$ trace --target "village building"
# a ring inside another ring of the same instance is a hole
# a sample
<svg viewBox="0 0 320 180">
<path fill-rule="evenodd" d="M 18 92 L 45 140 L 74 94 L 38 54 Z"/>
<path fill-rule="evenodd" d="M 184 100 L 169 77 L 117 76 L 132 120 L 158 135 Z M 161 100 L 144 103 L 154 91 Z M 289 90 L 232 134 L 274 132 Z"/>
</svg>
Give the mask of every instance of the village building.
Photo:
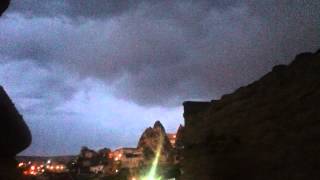
<svg viewBox="0 0 320 180">
<path fill-rule="evenodd" d="M 142 151 L 136 148 L 122 148 L 115 150 L 112 154 L 113 160 L 119 164 L 120 164 L 120 168 L 129 168 L 127 169 L 137 168 L 143 165 L 143 155 Z"/>
<path fill-rule="evenodd" d="M 99 164 L 97 165 L 91 166 L 89 169 L 89 171 L 95 174 L 101 174 L 105 172 L 105 166 L 101 164 Z"/>
</svg>

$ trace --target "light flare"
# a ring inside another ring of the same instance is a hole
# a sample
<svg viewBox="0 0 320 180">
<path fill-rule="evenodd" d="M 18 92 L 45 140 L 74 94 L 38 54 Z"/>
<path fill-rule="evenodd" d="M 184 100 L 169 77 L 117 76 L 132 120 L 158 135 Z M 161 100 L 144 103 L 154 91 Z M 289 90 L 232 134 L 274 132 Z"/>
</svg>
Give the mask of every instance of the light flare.
<svg viewBox="0 0 320 180">
<path fill-rule="evenodd" d="M 148 174 L 147 175 L 147 176 L 141 178 L 141 180 L 159 180 L 163 179 L 161 177 L 157 177 L 157 174 L 156 173 L 159 162 L 160 157 L 162 148 L 163 140 L 163 138 L 161 134 L 160 139 L 157 149 L 155 158 L 153 162 L 152 163 L 151 169 L 150 170 Z"/>
</svg>

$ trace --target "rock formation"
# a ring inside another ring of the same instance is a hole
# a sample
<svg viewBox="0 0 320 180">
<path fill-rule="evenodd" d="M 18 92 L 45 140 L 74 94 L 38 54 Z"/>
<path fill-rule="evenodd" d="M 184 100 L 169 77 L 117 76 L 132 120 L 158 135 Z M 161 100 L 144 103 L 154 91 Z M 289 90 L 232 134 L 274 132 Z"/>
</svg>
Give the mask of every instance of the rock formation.
<svg viewBox="0 0 320 180">
<path fill-rule="evenodd" d="M 24 122 L 22 116 L 18 112 L 11 101 L 4 89 L 0 85 L 0 119 L 1 123 L 0 130 L 0 179 L 15 179 L 19 178 L 19 174 L 16 169 L 16 162 L 15 158 L 16 154 L 20 152 L 30 145 L 31 141 L 31 135 L 29 130 L 27 126 Z M 7 9 L 10 3 L 10 0 L 0 0 L 0 17 L 3 12 Z"/>
<path fill-rule="evenodd" d="M 80 153 L 74 161 L 73 167 L 71 167 L 73 172 L 89 173 L 90 171 L 90 167 L 95 166 L 101 165 L 106 166 L 112 163 L 111 161 L 112 161 L 109 157 L 110 152 L 111 154 L 111 150 L 108 148 L 104 148 L 100 150 L 97 151 L 97 152 L 85 146 L 81 148 Z"/>
<path fill-rule="evenodd" d="M 7 9 L 10 3 L 10 0 L 1 0 L 0 3 L 0 16 L 1 16 L 3 12 Z"/>
<path fill-rule="evenodd" d="M 14 105 L 7 94 L 4 89 L 0 85 L 0 115 L 1 127 L 0 146 L 2 147 L 0 150 L 0 156 L 11 157 L 9 156 L 14 156 L 29 146 L 31 142 L 31 135 L 29 130 L 22 117 L 16 109 Z"/>
<path fill-rule="evenodd" d="M 180 125 L 177 131 L 176 136 L 176 140 L 175 145 L 179 150 L 179 148 L 183 148 L 183 141 L 184 127 L 183 125 Z"/>
<path fill-rule="evenodd" d="M 160 122 L 161 121 L 157 121 L 154 125 L 152 129 L 152 127 L 147 128 L 142 135 L 138 143 L 138 149 L 142 149 L 147 160 L 152 160 L 156 152 L 162 136 L 162 145 L 161 160 L 162 162 L 166 162 L 170 161 L 170 158 L 172 158 L 173 147 L 171 145 L 164 128 Z"/>
<path fill-rule="evenodd" d="M 19 114 L 14 105 L 7 94 L 4 89 L 0 85 L 0 123 L 1 121 L 0 131 L 0 179 L 10 179 L 9 176 L 16 174 L 15 170 L 16 166 L 15 156 L 20 152 L 29 146 L 31 142 L 31 135 L 29 130 L 23 119 L 23 117 Z"/>
<path fill-rule="evenodd" d="M 272 71 L 257 81 L 230 94 L 223 96 L 220 100 L 208 102 L 184 102 L 185 127 L 183 140 L 184 146 L 183 175 L 182 179 L 187 180 L 199 179 L 204 180 L 218 179 L 223 180 L 280 180 L 284 179 L 297 180 L 305 179 L 312 180 L 319 179 L 320 175 L 320 98 L 320 56 L 319 51 L 315 53 L 303 53 L 297 56 L 291 64 L 275 66 Z"/>
</svg>

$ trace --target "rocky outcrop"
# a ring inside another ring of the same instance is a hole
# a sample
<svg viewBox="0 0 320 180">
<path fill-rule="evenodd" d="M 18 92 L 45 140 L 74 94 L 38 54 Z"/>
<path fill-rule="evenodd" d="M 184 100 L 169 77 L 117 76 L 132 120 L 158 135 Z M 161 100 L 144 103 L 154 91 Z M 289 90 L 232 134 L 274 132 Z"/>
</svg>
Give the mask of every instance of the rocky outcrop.
<svg viewBox="0 0 320 180">
<path fill-rule="evenodd" d="M 104 148 L 100 150 L 97 151 L 97 152 L 85 146 L 83 148 L 82 146 L 80 153 L 75 160 L 71 162 L 73 164 L 70 164 L 69 168 L 71 172 L 76 173 L 74 172 L 81 173 L 90 173 L 90 167 L 95 166 L 101 165 L 106 166 L 111 164 L 113 162 L 112 161 L 109 156 L 109 155 L 111 152 L 112 151 L 108 148 Z"/>
<path fill-rule="evenodd" d="M 184 145 L 183 180 L 192 180 L 196 179 L 207 180 L 215 179 L 226 180 L 242 179 L 247 180 L 273 180 L 288 179 L 292 180 L 311 179 L 318 179 L 320 175 L 320 142 L 320 57 L 318 53 L 305 53 L 298 55 L 290 65 L 281 65 L 274 67 L 272 71 L 259 80 L 228 95 L 223 96 L 220 100 L 208 102 L 188 102 L 184 103 L 185 128 L 183 141 Z"/>
<path fill-rule="evenodd" d="M 29 130 L 22 117 L 16 109 L 14 105 L 7 94 L 4 89 L 0 85 L 0 123 L 1 121 L 0 131 L 0 179 L 15 179 L 18 174 L 16 171 L 16 163 L 15 156 L 20 152 L 29 146 L 31 142 L 31 135 Z"/>
<path fill-rule="evenodd" d="M 182 149 L 184 145 L 183 141 L 184 127 L 183 125 L 180 125 L 177 131 L 176 136 L 176 140 L 175 145 L 177 149 Z"/>
<path fill-rule="evenodd" d="M 100 157 L 105 159 L 109 158 L 111 151 L 112 153 L 111 149 L 107 148 L 103 148 L 103 149 L 98 150 L 98 154 Z"/>
<path fill-rule="evenodd" d="M 10 3 L 10 0 L 1 0 L 0 3 L 0 16 L 1 16 L 3 12 L 7 9 Z"/>
<path fill-rule="evenodd" d="M 4 89 L 0 85 L 0 119 L 1 123 L 0 130 L 0 156 L 5 157 L 15 156 L 17 154 L 29 146 L 31 142 L 31 135 L 29 130 L 22 117 L 16 109 L 14 105 L 7 94 Z"/>
<path fill-rule="evenodd" d="M 173 150 L 173 148 L 167 136 L 164 128 L 160 121 L 156 121 L 156 122 L 153 127 L 154 128 L 150 127 L 145 130 L 139 140 L 137 148 L 143 150 L 144 154 L 146 160 L 152 160 L 155 154 L 160 143 L 162 143 L 161 160 L 163 162 L 167 162 L 171 161 Z M 161 140 L 162 138 L 162 142 L 160 142 Z"/>
</svg>

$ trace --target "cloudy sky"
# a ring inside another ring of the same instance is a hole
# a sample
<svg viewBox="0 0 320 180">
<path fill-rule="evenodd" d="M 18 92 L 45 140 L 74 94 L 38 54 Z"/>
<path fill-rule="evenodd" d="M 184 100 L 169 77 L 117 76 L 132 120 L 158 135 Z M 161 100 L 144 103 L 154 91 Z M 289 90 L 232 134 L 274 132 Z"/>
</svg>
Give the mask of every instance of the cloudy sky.
<svg viewBox="0 0 320 180">
<path fill-rule="evenodd" d="M 217 98 L 259 78 L 277 64 L 290 62 L 296 54 L 305 51 L 314 51 L 320 48 L 320 4 L 318 0 L 303 1 L 299 0 L 226 0 L 222 1 L 214 0 L 90 0 L 12 0 L 11 6 L 0 20 L 0 83 L 8 92 L 23 115 L 33 134 L 33 144 L 22 154 L 51 155 L 77 153 L 84 144 L 95 149 L 105 147 L 116 148 L 120 146 L 135 146 L 142 131 L 157 120 L 161 120 L 168 132 L 174 132 L 183 120 L 181 103 L 186 100 L 208 100 Z"/>
</svg>

